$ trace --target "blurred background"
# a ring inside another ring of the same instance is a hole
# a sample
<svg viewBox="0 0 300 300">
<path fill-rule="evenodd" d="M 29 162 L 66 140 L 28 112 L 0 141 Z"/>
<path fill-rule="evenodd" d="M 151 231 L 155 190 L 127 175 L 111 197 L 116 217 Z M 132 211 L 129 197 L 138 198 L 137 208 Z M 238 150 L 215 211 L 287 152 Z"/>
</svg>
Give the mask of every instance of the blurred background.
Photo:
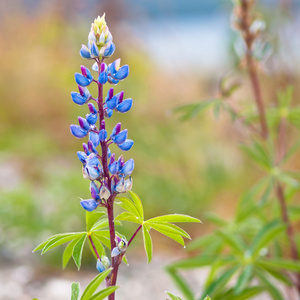
<svg viewBox="0 0 300 300">
<path fill-rule="evenodd" d="M 86 44 L 90 25 L 96 17 L 104 12 L 117 49 L 111 61 L 120 57 L 123 64 L 130 64 L 130 77 L 116 87 L 116 92 L 124 89 L 126 97 L 134 98 L 134 106 L 129 114 L 113 116 L 109 129 L 120 119 L 135 143 L 133 149 L 125 155 L 125 159 L 134 158 L 136 166 L 133 175 L 134 184 L 133 189 L 143 200 L 147 218 L 160 214 L 173 213 L 185 213 L 200 218 L 205 224 L 186 228 L 194 238 L 210 231 L 210 224 L 205 221 L 205 212 L 214 211 L 224 218 L 230 218 L 242 193 L 254 183 L 260 174 L 258 169 L 253 168 L 236 146 L 245 138 L 240 124 L 232 126 L 229 118 L 224 114 L 216 121 L 212 113 L 183 123 L 173 111 L 177 106 L 217 96 L 219 80 L 228 72 L 235 71 L 242 80 L 241 94 L 246 98 L 252 98 L 247 79 L 239 68 L 233 48 L 236 35 L 230 26 L 231 1 L 225 0 L 139 0 L 51 0 L 1 0 L 0 5 L 0 242 L 0 299 L 70 299 L 70 282 L 79 280 L 84 287 L 96 273 L 94 259 L 87 248 L 84 254 L 83 269 L 78 273 L 71 262 L 65 271 L 61 271 L 61 256 L 63 247 L 49 252 L 42 257 L 38 253 L 32 254 L 34 247 L 46 238 L 60 232 L 81 231 L 84 225 L 85 214 L 79 204 L 79 198 L 89 198 L 89 182 L 82 178 L 80 165 L 75 152 L 81 149 L 81 142 L 70 134 L 69 125 L 77 122 L 77 115 L 86 115 L 86 109 L 75 105 L 70 98 L 70 91 L 78 91 L 73 77 L 82 63 L 91 68 L 91 62 L 83 60 L 79 55 L 80 44 Z M 295 0 L 267 0 L 259 2 L 259 8 L 267 23 L 267 33 L 273 53 L 262 67 L 261 79 L 264 85 L 264 96 L 267 101 L 276 97 L 275 83 L 279 88 L 288 84 L 295 84 L 295 100 L 299 94 L 300 50 L 300 3 Z M 187 254 L 181 247 L 154 233 L 154 263 L 147 266 L 141 243 L 137 239 L 128 255 L 130 268 L 123 266 L 120 277 L 123 292 L 118 299 L 140 299 L 144 291 L 151 291 L 150 299 L 163 299 L 165 290 L 177 291 L 162 269 L 163 265 Z M 135 227 L 120 228 L 129 238 Z M 300 162 L 295 161 L 293 166 L 297 168 Z M 143 278 L 137 284 L 135 277 Z"/>
</svg>

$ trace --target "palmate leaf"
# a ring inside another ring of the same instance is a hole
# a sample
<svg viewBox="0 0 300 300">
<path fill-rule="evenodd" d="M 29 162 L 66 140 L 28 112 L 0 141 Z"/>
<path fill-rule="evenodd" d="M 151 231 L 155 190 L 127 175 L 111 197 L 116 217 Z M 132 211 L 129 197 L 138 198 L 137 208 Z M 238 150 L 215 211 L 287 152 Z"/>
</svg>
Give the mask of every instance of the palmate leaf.
<svg viewBox="0 0 300 300">
<path fill-rule="evenodd" d="M 133 214 L 126 211 L 127 212 L 122 212 L 122 213 L 115 217 L 115 221 L 117 220 L 122 221 L 126 221 L 139 224 L 141 224 L 144 222 L 141 219 L 133 215 Z"/>
<path fill-rule="evenodd" d="M 88 285 L 84 291 L 80 300 L 90 300 L 94 293 L 107 276 L 108 276 L 112 269 L 110 268 L 97 275 Z M 113 290 L 112 290 L 108 295 L 115 291 Z M 98 299 L 104 299 L 102 298 L 95 298 Z M 105 297 L 107 296 L 106 294 Z M 117 288 L 116 286 L 115 288 Z"/>
<path fill-rule="evenodd" d="M 243 151 L 251 158 L 256 161 L 259 165 L 268 170 L 270 170 L 272 167 L 272 160 L 269 149 L 261 144 L 255 141 L 252 146 L 240 145 L 240 146 Z"/>
<path fill-rule="evenodd" d="M 89 232 L 96 222 L 102 217 L 107 214 L 105 212 L 97 211 L 93 211 L 91 212 L 87 211 L 86 214 L 86 227 L 87 232 Z"/>
<path fill-rule="evenodd" d="M 238 236 L 233 233 L 228 232 L 224 230 L 217 230 L 216 233 L 219 236 L 223 239 L 224 243 L 228 246 L 236 253 L 242 256 L 246 248 L 246 246 L 239 236 Z"/>
<path fill-rule="evenodd" d="M 213 299 L 215 297 L 213 296 L 219 292 L 219 291 L 223 289 L 223 288 L 229 281 L 236 272 L 238 270 L 239 266 L 232 266 L 223 271 L 221 275 L 206 288 L 202 295 L 200 299 L 204 298 L 207 294 L 212 295 Z"/>
<path fill-rule="evenodd" d="M 260 231 L 255 237 L 253 241 L 252 245 L 250 249 L 251 252 L 253 257 L 259 255 L 260 250 L 265 247 L 286 228 L 285 224 L 281 223 L 277 221 L 274 221 L 264 226 Z"/>
<path fill-rule="evenodd" d="M 132 191 L 129 191 L 129 195 L 130 194 L 133 201 L 135 205 L 135 206 L 137 209 L 142 220 L 143 218 L 144 220 L 144 215 L 142 203 L 140 199 L 137 194 Z"/>
</svg>

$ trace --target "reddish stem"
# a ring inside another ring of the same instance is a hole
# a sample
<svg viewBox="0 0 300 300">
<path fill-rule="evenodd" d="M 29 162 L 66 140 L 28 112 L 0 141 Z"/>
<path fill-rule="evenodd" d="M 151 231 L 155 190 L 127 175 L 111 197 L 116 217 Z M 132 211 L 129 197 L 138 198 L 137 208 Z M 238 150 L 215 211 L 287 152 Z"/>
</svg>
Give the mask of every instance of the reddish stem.
<svg viewBox="0 0 300 300">
<path fill-rule="evenodd" d="M 140 225 L 134 233 L 133 235 L 128 242 L 128 246 L 127 244 L 128 247 L 130 245 L 132 241 L 135 237 L 139 231 L 142 227 L 142 225 Z"/>
<path fill-rule="evenodd" d="M 89 233 L 88 237 L 92 247 L 98 259 L 100 259 L 100 257 L 94 243 L 90 234 Z"/>
</svg>

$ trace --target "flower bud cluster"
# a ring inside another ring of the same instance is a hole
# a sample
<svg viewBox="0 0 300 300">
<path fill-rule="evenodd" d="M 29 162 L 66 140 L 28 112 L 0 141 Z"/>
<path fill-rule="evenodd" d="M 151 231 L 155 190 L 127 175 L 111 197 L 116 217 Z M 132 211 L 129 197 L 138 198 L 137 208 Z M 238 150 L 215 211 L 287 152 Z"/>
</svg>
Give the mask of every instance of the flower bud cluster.
<svg viewBox="0 0 300 300">
<path fill-rule="evenodd" d="M 89 59 L 93 59 L 95 62 L 92 67 L 96 74 L 92 74 L 90 70 L 84 66 L 81 66 L 81 73 L 75 73 L 75 80 L 78 86 L 79 92 L 72 92 L 71 97 L 74 103 L 78 105 L 88 104 L 88 112 L 84 117 L 78 116 L 78 124 L 72 124 L 70 127 L 71 133 L 77 138 L 89 137 L 87 143 L 83 143 L 83 151 L 78 151 L 77 155 L 82 165 L 83 178 L 90 180 L 90 187 L 91 199 L 80 200 L 81 206 L 88 211 L 93 211 L 99 206 L 107 206 L 108 201 L 119 193 L 123 193 L 131 190 L 132 184 L 131 174 L 134 168 L 134 159 L 129 159 L 126 163 L 122 154 L 118 159 L 115 154 L 110 151 L 110 145 L 116 145 L 121 151 L 127 151 L 131 149 L 134 143 L 128 136 L 128 129 L 121 129 L 121 123 L 117 123 L 110 134 L 106 131 L 106 123 L 105 118 L 110 118 L 114 111 L 120 113 L 127 113 L 131 108 L 134 101 L 130 98 L 125 99 L 123 91 L 115 93 L 113 88 L 109 88 L 105 99 L 103 96 L 103 86 L 107 83 L 114 85 L 123 80 L 129 75 L 129 65 L 120 66 L 120 59 L 118 59 L 108 65 L 102 61 L 113 54 L 115 47 L 112 41 L 112 36 L 105 21 L 105 15 L 95 19 L 88 37 L 88 46 L 83 45 L 80 51 L 80 55 L 84 58 Z M 87 87 L 93 83 L 97 84 L 99 93 L 97 98 L 93 98 Z"/>
</svg>

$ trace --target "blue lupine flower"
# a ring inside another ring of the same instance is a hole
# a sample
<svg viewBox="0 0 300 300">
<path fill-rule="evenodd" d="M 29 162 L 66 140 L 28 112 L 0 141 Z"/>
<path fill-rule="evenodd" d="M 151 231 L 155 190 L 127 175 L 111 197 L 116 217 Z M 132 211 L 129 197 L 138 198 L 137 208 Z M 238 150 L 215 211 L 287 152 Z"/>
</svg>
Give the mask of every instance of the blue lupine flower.
<svg viewBox="0 0 300 300">
<path fill-rule="evenodd" d="M 89 122 L 85 119 L 79 116 L 78 119 L 80 127 L 85 130 L 89 130 L 90 126 Z"/>
<path fill-rule="evenodd" d="M 84 58 L 89 59 L 91 59 L 91 55 L 90 51 L 87 46 L 82 44 L 82 47 L 80 51 L 80 55 Z"/>
<path fill-rule="evenodd" d="M 112 249 L 111 256 L 112 257 L 114 257 L 120 254 L 125 252 L 127 248 L 127 240 L 123 239 L 125 238 L 121 239 L 120 237 L 116 236 L 115 239 L 117 245 L 116 247 Z"/>
<path fill-rule="evenodd" d="M 86 210 L 91 212 L 91 211 L 95 210 L 98 206 L 98 202 L 96 200 L 92 199 L 86 199 L 88 200 L 84 200 L 80 201 L 81 206 Z"/>
<path fill-rule="evenodd" d="M 91 57 L 94 58 L 99 57 L 99 50 L 95 42 L 94 41 L 91 45 L 90 49 Z"/>
<path fill-rule="evenodd" d="M 96 269 L 101 273 L 106 270 L 100 259 L 98 259 L 96 265 Z"/>
<path fill-rule="evenodd" d="M 88 156 L 87 157 L 86 162 L 84 166 L 84 170 L 87 177 L 91 180 L 95 180 L 99 178 L 101 173 L 102 173 L 102 168 L 99 160 L 96 154 L 94 153 L 92 153 Z"/>
<path fill-rule="evenodd" d="M 79 85 L 78 84 L 79 92 L 80 93 L 75 92 L 71 92 L 71 95 L 73 102 L 79 105 L 82 105 L 86 103 L 91 97 L 91 96 L 88 89 L 86 88 L 84 88 Z"/>
<path fill-rule="evenodd" d="M 96 148 L 100 143 L 100 141 L 99 134 L 98 134 L 95 132 L 90 132 L 89 135 L 89 139 L 93 144 Z"/>
<path fill-rule="evenodd" d="M 100 200 L 99 194 L 100 192 L 100 190 L 96 183 L 93 181 L 91 181 L 90 185 L 90 189 L 91 195 L 94 200 Z"/>
<path fill-rule="evenodd" d="M 85 137 L 88 133 L 88 130 L 86 130 L 82 128 L 80 127 L 82 126 L 72 124 L 71 126 L 70 124 L 70 129 L 72 134 L 77 138 L 81 138 Z"/>
<path fill-rule="evenodd" d="M 107 69 L 106 71 L 107 67 L 105 63 L 101 63 L 101 68 L 98 79 L 99 83 L 104 84 L 107 82 L 108 78 Z"/>
<path fill-rule="evenodd" d="M 85 87 L 89 85 L 93 80 L 93 76 L 92 76 L 90 71 L 85 66 L 81 66 L 81 68 L 82 74 L 78 73 L 75 73 L 75 80 L 78 85 Z"/>
<path fill-rule="evenodd" d="M 79 151 L 78 150 L 77 155 L 78 157 L 81 162 L 85 164 L 86 163 L 87 155 L 85 152 Z"/>
<path fill-rule="evenodd" d="M 133 101 L 130 97 L 129 99 L 126 99 L 121 102 L 121 103 L 116 106 L 116 110 L 117 110 L 122 113 L 128 112 L 131 109 Z"/>
<path fill-rule="evenodd" d="M 120 171 L 120 172 L 124 177 L 130 175 L 132 172 L 134 168 L 134 161 L 133 159 L 129 159 L 123 166 Z"/>
<path fill-rule="evenodd" d="M 115 46 L 113 42 L 111 42 L 106 48 L 103 54 L 104 57 L 108 57 L 112 56 L 115 50 Z"/>
<path fill-rule="evenodd" d="M 130 139 L 127 139 L 124 143 L 120 144 L 118 144 L 118 146 L 121 150 L 126 151 L 130 150 L 132 147 L 134 143 L 134 141 Z"/>
<path fill-rule="evenodd" d="M 127 138 L 128 130 L 126 129 L 122 131 L 116 135 L 112 136 L 111 135 L 112 140 L 114 143 L 120 145 L 118 144 L 123 144 Z"/>
</svg>

